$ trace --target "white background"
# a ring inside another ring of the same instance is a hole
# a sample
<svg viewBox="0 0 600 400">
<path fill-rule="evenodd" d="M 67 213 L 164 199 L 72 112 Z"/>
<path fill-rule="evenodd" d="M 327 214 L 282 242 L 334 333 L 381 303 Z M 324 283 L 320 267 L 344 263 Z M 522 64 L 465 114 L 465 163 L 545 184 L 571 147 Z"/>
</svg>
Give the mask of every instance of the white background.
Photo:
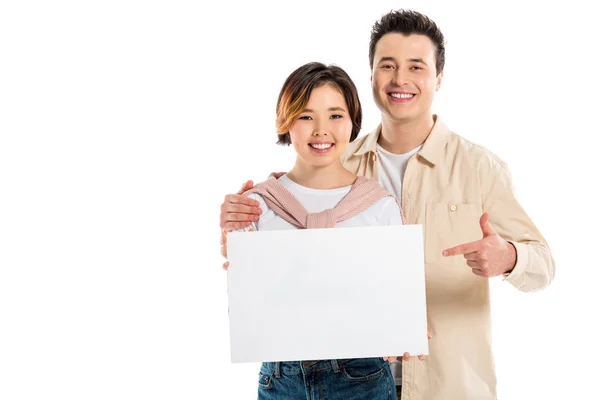
<svg viewBox="0 0 600 400">
<path fill-rule="evenodd" d="M 368 54 L 370 27 L 384 12 L 400 7 L 415 8 L 438 22 L 448 40 L 445 76 L 433 108 L 454 131 L 492 150 L 510 165 L 519 199 L 549 242 L 557 264 L 556 281 L 544 292 L 525 294 L 498 280 L 492 280 L 494 346 L 501 399 L 593 398 L 597 396 L 598 312 L 592 304 L 599 302 L 598 215 L 598 29 L 591 2 L 486 2 L 408 1 L 320 2 L 228 2 L 200 5 L 201 1 L 58 1 L 52 2 L 4 1 L 0 6 L 0 399 L 255 399 L 258 364 L 230 365 L 225 273 L 220 268 L 218 215 L 224 194 L 237 191 L 245 179 L 263 180 L 272 171 L 286 171 L 295 161 L 292 149 L 275 146 L 275 103 L 281 85 L 289 72 L 307 61 L 340 64 L 356 82 L 363 103 L 365 132 L 375 128 L 380 117 L 370 94 Z"/>
</svg>

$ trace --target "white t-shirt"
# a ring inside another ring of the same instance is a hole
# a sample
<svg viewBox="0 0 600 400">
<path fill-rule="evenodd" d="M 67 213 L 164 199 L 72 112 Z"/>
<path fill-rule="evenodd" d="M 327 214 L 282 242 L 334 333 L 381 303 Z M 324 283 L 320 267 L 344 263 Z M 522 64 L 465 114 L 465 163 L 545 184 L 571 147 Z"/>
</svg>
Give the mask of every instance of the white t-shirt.
<svg viewBox="0 0 600 400">
<path fill-rule="evenodd" d="M 406 170 L 409 159 L 421 149 L 422 145 L 421 145 L 405 154 L 394 154 L 384 149 L 377 143 L 377 160 L 379 172 L 379 183 L 389 192 L 395 195 L 400 201 L 401 199 L 403 177 Z"/>
<path fill-rule="evenodd" d="M 315 189 L 302 186 L 296 183 L 285 175 L 277 179 L 302 205 L 310 213 L 316 213 L 333 208 L 349 193 L 351 186 L 327 190 Z M 402 225 L 400 209 L 395 199 L 388 196 L 379 200 L 364 211 L 346 220 L 337 223 L 335 227 L 385 226 Z M 258 231 L 273 230 L 298 229 L 293 225 L 286 221 L 269 209 L 262 196 L 254 193 L 247 196 L 260 202 L 260 207 L 263 211 L 258 222 L 252 224 L 252 228 Z"/>
<path fill-rule="evenodd" d="M 379 174 L 379 183 L 389 192 L 393 194 L 400 200 L 402 193 L 402 185 L 403 179 L 408 163 L 409 159 L 421 149 L 422 145 L 404 154 L 394 154 L 384 149 L 377 143 L 377 159 Z M 401 371 L 402 361 L 396 361 L 390 365 L 395 381 L 395 385 L 401 385 Z"/>
</svg>

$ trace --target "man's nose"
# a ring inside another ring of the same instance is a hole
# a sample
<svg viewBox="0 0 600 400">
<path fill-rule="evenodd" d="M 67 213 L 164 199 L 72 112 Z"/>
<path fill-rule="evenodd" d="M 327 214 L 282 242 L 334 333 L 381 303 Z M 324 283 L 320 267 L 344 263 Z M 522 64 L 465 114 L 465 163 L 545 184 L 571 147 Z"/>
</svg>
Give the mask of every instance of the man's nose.
<svg viewBox="0 0 600 400">
<path fill-rule="evenodd" d="M 393 77 L 393 83 L 398 86 L 401 86 L 407 83 L 407 73 L 404 69 L 400 68 L 398 68 L 395 72 L 394 76 Z"/>
</svg>

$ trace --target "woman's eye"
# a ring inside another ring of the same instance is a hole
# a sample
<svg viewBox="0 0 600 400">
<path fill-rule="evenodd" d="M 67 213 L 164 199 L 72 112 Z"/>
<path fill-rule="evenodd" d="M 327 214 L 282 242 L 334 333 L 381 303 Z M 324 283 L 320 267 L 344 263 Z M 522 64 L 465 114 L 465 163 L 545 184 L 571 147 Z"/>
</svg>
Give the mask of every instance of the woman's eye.
<svg viewBox="0 0 600 400">
<path fill-rule="evenodd" d="M 336 119 L 343 118 L 343 116 L 338 114 L 335 114 L 331 116 L 332 119 Z"/>
<path fill-rule="evenodd" d="M 309 120 L 313 119 L 309 116 L 302 116 L 297 119 L 301 120 Z"/>
</svg>

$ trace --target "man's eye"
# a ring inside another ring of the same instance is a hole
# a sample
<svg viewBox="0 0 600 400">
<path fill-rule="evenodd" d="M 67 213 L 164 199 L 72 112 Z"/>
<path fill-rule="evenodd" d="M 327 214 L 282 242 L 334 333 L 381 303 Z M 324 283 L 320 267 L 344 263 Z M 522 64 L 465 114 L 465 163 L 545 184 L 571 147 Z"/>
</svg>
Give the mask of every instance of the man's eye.
<svg viewBox="0 0 600 400">
<path fill-rule="evenodd" d="M 424 69 L 418 66 L 412 66 L 414 67 L 410 67 L 414 70 L 419 70 Z"/>
<path fill-rule="evenodd" d="M 391 65 L 384 65 L 380 68 L 385 69 L 391 69 L 394 67 Z"/>
</svg>

